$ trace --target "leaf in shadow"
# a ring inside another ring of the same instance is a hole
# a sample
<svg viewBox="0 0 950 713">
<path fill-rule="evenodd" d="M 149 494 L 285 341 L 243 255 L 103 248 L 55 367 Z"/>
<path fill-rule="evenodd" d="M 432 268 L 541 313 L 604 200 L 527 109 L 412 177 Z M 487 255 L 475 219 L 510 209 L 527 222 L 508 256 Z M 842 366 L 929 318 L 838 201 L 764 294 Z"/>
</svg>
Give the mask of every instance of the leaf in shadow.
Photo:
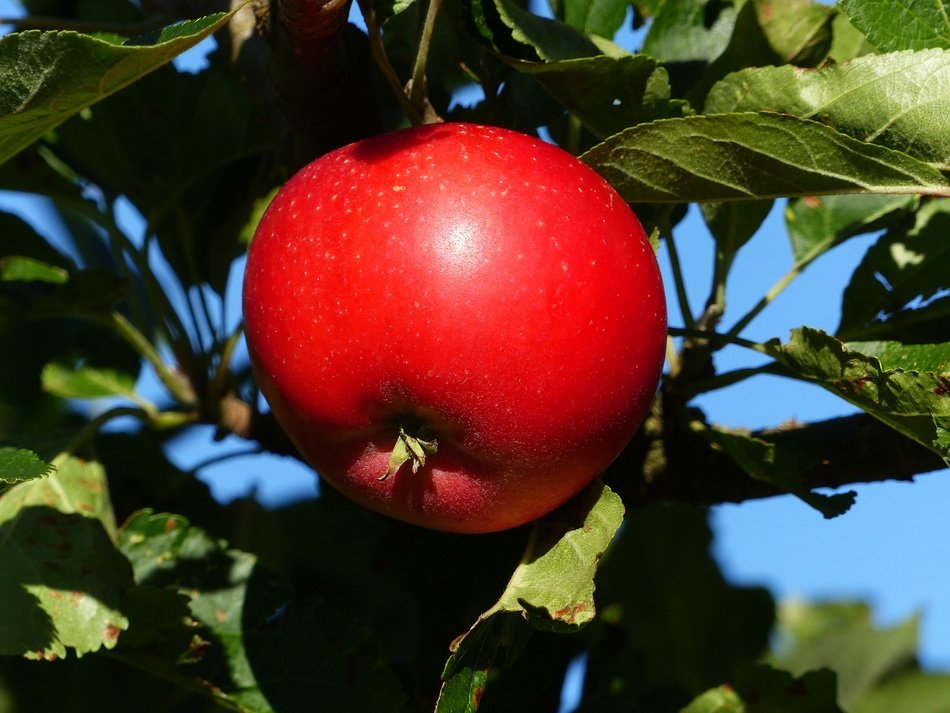
<svg viewBox="0 0 950 713">
<path fill-rule="evenodd" d="M 606 556 L 597 580 L 601 618 L 584 633 L 591 637 L 582 713 L 625 710 L 678 711 L 697 695 L 730 679 L 738 668 L 759 658 L 766 651 L 775 616 L 773 599 L 765 588 L 733 586 L 724 577 L 710 552 L 712 537 L 705 508 L 672 504 L 652 506 L 631 512 L 620 536 Z"/>
<path fill-rule="evenodd" d="M 125 588 L 131 585 L 131 572 L 127 562 L 115 549 L 100 521 L 75 513 L 66 513 L 47 506 L 25 506 L 0 524 L 0 628 L 0 653 L 50 659 L 63 658 L 70 647 L 79 655 L 115 646 L 120 633 L 128 627 L 128 620 L 122 612 L 121 597 Z"/>
<path fill-rule="evenodd" d="M 799 449 L 792 449 L 785 446 L 745 432 L 717 427 L 700 427 L 699 434 L 713 446 L 727 453 L 750 477 L 770 484 L 786 492 L 793 494 L 823 514 L 825 518 L 834 518 L 848 511 L 855 501 L 857 494 L 853 491 L 828 495 L 809 490 L 803 476 L 806 471 L 819 464 L 821 459 Z"/>
<path fill-rule="evenodd" d="M 176 652 L 162 641 L 185 642 L 181 611 L 172 601 L 148 600 L 168 617 L 154 644 L 128 651 L 131 660 L 150 660 L 156 671 L 187 686 L 203 689 L 230 707 L 260 713 L 295 711 L 304 709 L 361 711 L 400 710 L 406 698 L 368 628 L 313 598 L 299 596 L 281 580 L 258 564 L 254 555 L 229 548 L 180 516 L 140 511 L 122 527 L 120 546 L 133 564 L 137 582 L 147 588 L 185 596 L 190 618 L 199 624 L 187 650 Z"/>
<path fill-rule="evenodd" d="M 880 339 L 917 343 L 934 343 L 950 340 L 950 271 L 946 268 L 950 255 L 950 245 L 946 239 L 950 231 L 950 199 L 927 202 L 915 215 L 913 225 L 895 225 L 870 248 L 855 271 L 843 296 L 841 321 L 836 332 L 845 341 Z"/>
</svg>

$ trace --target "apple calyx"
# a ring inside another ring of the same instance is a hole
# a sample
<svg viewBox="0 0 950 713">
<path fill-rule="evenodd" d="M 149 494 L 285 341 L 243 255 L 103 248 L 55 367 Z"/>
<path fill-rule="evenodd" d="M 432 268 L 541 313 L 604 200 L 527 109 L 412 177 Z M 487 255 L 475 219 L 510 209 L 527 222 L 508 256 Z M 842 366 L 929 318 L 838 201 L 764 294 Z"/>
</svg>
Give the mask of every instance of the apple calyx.
<svg viewBox="0 0 950 713">
<path fill-rule="evenodd" d="M 396 473 L 405 463 L 410 462 L 412 472 L 417 473 L 425 464 L 427 455 L 431 455 L 437 452 L 438 446 L 436 438 L 423 438 L 423 434 L 427 430 L 424 426 L 416 436 L 408 434 L 404 428 L 400 427 L 397 439 L 390 456 L 386 472 L 377 479 L 382 482 Z"/>
</svg>

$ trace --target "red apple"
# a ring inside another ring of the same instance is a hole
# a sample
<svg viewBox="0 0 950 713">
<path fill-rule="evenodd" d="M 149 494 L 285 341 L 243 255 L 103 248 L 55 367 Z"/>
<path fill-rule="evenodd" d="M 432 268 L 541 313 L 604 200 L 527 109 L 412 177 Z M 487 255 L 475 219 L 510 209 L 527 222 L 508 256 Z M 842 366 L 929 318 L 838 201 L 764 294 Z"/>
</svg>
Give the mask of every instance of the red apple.
<svg viewBox="0 0 950 713">
<path fill-rule="evenodd" d="M 666 334 L 665 299 L 656 260 L 642 228 L 631 209 L 598 174 L 563 150 L 510 130 L 462 124 L 421 126 L 361 141 L 325 155 L 302 169 L 279 191 L 260 222 L 249 251 L 244 286 L 245 331 L 256 377 L 275 415 L 308 462 L 327 481 L 363 506 L 418 525 L 456 532 L 488 532 L 517 526 L 545 514 L 573 496 L 607 467 L 638 429 L 654 396 L 662 366 Z"/>
</svg>

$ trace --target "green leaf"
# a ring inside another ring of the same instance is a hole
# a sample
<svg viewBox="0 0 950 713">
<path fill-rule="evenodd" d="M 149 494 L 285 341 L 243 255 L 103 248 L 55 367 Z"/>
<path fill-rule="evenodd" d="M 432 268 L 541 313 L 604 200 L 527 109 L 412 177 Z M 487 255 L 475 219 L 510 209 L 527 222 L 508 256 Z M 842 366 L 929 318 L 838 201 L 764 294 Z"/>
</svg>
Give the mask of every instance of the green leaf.
<svg viewBox="0 0 950 713">
<path fill-rule="evenodd" d="M 666 63 L 687 62 L 709 62 L 721 54 L 728 44 L 736 19 L 736 11 L 730 4 L 718 3 L 713 0 L 667 0 L 658 6 L 641 52 Z"/>
<path fill-rule="evenodd" d="M 833 8 L 810 0 L 754 0 L 755 7 L 760 26 L 772 49 L 783 62 L 799 66 L 816 66 L 826 57 L 832 41 L 832 21 L 837 13 Z"/>
<path fill-rule="evenodd" d="M 763 113 L 739 113 L 667 119 L 629 128 L 587 151 L 581 158 L 604 176 L 628 202 L 699 202 L 842 193 L 930 193 L 950 195 L 950 182 L 933 167 L 897 151 L 857 141 L 819 123 L 788 116 Z"/>
<path fill-rule="evenodd" d="M 869 607 L 862 604 L 811 605 L 802 603 L 791 603 L 780 609 L 780 632 L 790 638 L 784 650 L 777 655 L 778 664 L 797 675 L 821 667 L 833 668 L 838 676 L 838 699 L 844 708 L 852 712 L 852 706 L 891 674 L 902 670 L 913 662 L 917 651 L 919 620 L 914 616 L 891 628 L 879 629 L 872 625 Z"/>
<path fill-rule="evenodd" d="M 786 224 L 795 263 L 809 263 L 823 253 L 851 237 L 888 227 L 917 206 L 918 200 L 916 196 L 896 195 L 841 195 L 835 196 L 797 198 L 789 200 L 785 210 Z"/>
<path fill-rule="evenodd" d="M 685 103 L 672 99 L 666 71 L 647 55 L 620 54 L 612 56 L 603 55 L 543 63 L 509 59 L 509 64 L 520 72 L 534 77 L 569 111 L 578 117 L 593 134 L 602 138 L 612 135 L 632 125 L 682 112 Z"/>
<path fill-rule="evenodd" d="M 877 341 L 875 342 L 850 342 L 846 344 L 847 348 L 857 351 L 868 356 L 876 357 L 886 369 L 898 368 L 916 371 L 929 371 L 942 374 L 950 372 L 950 343 L 928 344 L 907 344 L 891 341 Z"/>
<path fill-rule="evenodd" d="M 837 330 L 838 336 L 847 341 L 880 339 L 928 343 L 950 340 L 950 272 L 945 268 L 950 256 L 950 243 L 946 239 L 950 231 L 950 200 L 928 202 L 917 213 L 913 224 L 895 226 L 870 248 L 854 273 L 843 297 L 841 321 Z"/>
<path fill-rule="evenodd" d="M 634 0 L 631 2 L 635 11 L 639 16 L 639 20 L 635 17 L 635 22 L 648 18 L 654 17 L 659 11 L 666 0 Z M 639 27 L 638 23 L 635 27 Z"/>
<path fill-rule="evenodd" d="M 832 31 L 833 37 L 831 46 L 828 53 L 828 59 L 838 62 L 843 62 L 862 55 L 873 53 L 877 50 L 868 41 L 866 36 L 854 26 L 849 17 L 842 10 L 835 14 L 832 24 Z"/>
<path fill-rule="evenodd" d="M 587 35 L 597 35 L 604 38 L 611 39 L 622 26 L 630 0 L 558 0 L 558 15 L 566 23 L 574 27 Z"/>
<path fill-rule="evenodd" d="M 29 31 L 10 34 L 0 38 L 0 164 L 5 161 L 74 114 L 134 82 L 199 42 L 227 22 L 231 13 L 218 13 L 198 20 L 187 21 L 165 30 L 155 44 L 146 46 L 118 45 L 94 37 L 73 32 L 51 32 Z"/>
<path fill-rule="evenodd" d="M 480 616 L 471 629 L 453 642 L 451 655 L 442 674 L 444 682 L 437 710 L 441 713 L 477 710 L 487 672 L 503 650 L 509 663 L 517 656 L 529 633 L 525 621 L 535 628 L 559 632 L 575 631 L 592 621 L 595 612 L 593 579 L 599 561 L 621 524 L 624 510 L 619 497 L 601 483 L 595 483 L 570 503 L 534 523 L 525 554 L 498 601 Z"/>
<path fill-rule="evenodd" d="M 944 373 L 884 367 L 879 359 L 850 349 L 843 343 L 821 331 L 803 327 L 792 332 L 791 339 L 786 345 L 774 339 L 764 345 L 765 351 L 787 369 L 790 376 L 815 383 L 862 409 L 891 427 L 932 450 L 950 463 L 950 450 L 944 438 L 950 427 L 950 376 Z"/>
<path fill-rule="evenodd" d="M 136 399 L 137 395 L 135 391 L 136 375 L 122 372 L 114 369 L 102 368 L 86 365 L 74 366 L 57 362 L 46 364 L 42 373 L 43 388 L 50 393 L 65 398 L 96 398 L 112 396 L 119 396 Z"/>
<path fill-rule="evenodd" d="M 602 632 L 590 627 L 600 638 L 591 646 L 585 688 L 593 694 L 581 710 L 656 710 L 650 703 L 660 699 L 687 702 L 707 690 L 731 679 L 736 667 L 757 659 L 766 651 L 774 620 L 774 606 L 769 591 L 760 587 L 736 587 L 726 581 L 710 552 L 712 536 L 705 509 L 679 504 L 664 504 L 639 509 L 628 516 L 624 529 L 606 557 L 597 578 Z"/>
<path fill-rule="evenodd" d="M 841 6 L 855 24 L 881 52 L 889 52 L 906 49 L 950 48 L 950 2 L 946 0 L 841 0 Z"/>
<path fill-rule="evenodd" d="M 21 483 L 0 497 L 0 620 L 0 653 L 50 659 L 65 657 L 68 648 L 80 655 L 115 646 L 120 633 L 129 626 L 121 607 L 121 594 L 132 582 L 129 564 L 115 549 L 109 535 L 114 529 L 103 469 L 96 463 L 67 458 L 59 462 L 57 471 L 45 478 Z"/>
<path fill-rule="evenodd" d="M 699 431 L 701 436 L 715 446 L 724 451 L 751 477 L 770 484 L 781 490 L 795 495 L 828 518 L 836 517 L 846 512 L 854 503 L 856 496 L 854 491 L 829 495 L 813 492 L 808 489 L 802 476 L 807 469 L 818 464 L 819 460 L 811 458 L 801 450 L 788 448 L 776 443 L 741 432 L 717 428 L 704 428 Z"/>
<path fill-rule="evenodd" d="M 704 112 L 710 114 L 755 111 L 777 112 L 818 120 L 854 138 L 896 149 L 944 170 L 950 168 L 950 135 L 945 118 L 950 110 L 950 51 L 936 49 L 864 56 L 839 64 L 831 63 L 812 71 L 803 71 L 791 66 L 751 68 L 731 74 L 713 86 L 707 97 Z"/>
<path fill-rule="evenodd" d="M 215 539 L 180 516 L 139 511 L 121 528 L 120 547 L 133 565 L 136 583 L 151 588 L 159 588 L 187 596 L 190 617 L 202 625 L 188 650 L 161 660 L 148 659 L 153 670 L 173 680 L 197 683 L 227 707 L 254 713 L 300 709 L 347 710 L 355 713 L 404 710 L 405 697 L 368 629 L 338 612 L 329 611 L 321 602 L 294 595 L 281 581 L 261 568 L 253 555 L 228 548 L 224 542 Z M 158 604 L 167 609 L 169 631 L 178 632 L 177 641 L 184 644 L 181 628 L 181 611 L 168 602 Z M 144 649 L 131 650 L 125 653 L 134 663 L 153 653 L 146 640 Z"/>
<path fill-rule="evenodd" d="M 12 255 L 0 258 L 0 280 L 9 282 L 18 281 L 29 282 L 36 281 L 57 284 L 63 284 L 68 280 L 69 274 L 65 269 L 28 257 Z"/>
<path fill-rule="evenodd" d="M 38 478 L 48 475 L 55 470 L 53 465 L 43 460 L 36 454 L 30 450 L 12 447 L 0 447 L 0 482 L 10 484 L 21 482 Z"/>
<path fill-rule="evenodd" d="M 594 577 L 599 561 L 623 520 L 624 508 L 620 498 L 603 484 L 595 483 L 577 501 L 539 520 L 532 530 L 532 538 L 527 547 L 525 556 L 514 572 L 500 599 L 484 616 L 503 611 L 523 614 L 535 628 L 556 631 L 575 631 L 594 619 Z"/>
<path fill-rule="evenodd" d="M 715 203 L 705 203 L 700 206 L 703 217 L 716 242 L 717 249 L 723 272 L 722 279 L 724 280 L 738 251 L 748 242 L 759 229 L 774 205 L 772 200 L 759 201 Z"/>
<path fill-rule="evenodd" d="M 7 519 L 15 515 L 18 508 L 41 505 L 51 507 L 68 514 L 77 513 L 90 518 L 99 520 L 111 537 L 116 528 L 104 470 L 100 464 L 94 461 L 87 461 L 70 456 L 54 460 L 56 471 L 45 478 L 20 484 L 7 492 L 0 499 L 0 518 Z"/>
<path fill-rule="evenodd" d="M 417 0 L 372 0 L 372 4 L 375 20 L 380 26 L 394 16 L 403 12 L 416 3 Z"/>
<path fill-rule="evenodd" d="M 229 66 L 217 63 L 199 74 L 179 74 L 171 67 L 164 67 L 61 127 L 50 150 L 109 195 L 124 195 L 137 207 L 157 236 L 160 247 L 177 274 L 186 284 L 209 283 L 222 291 L 233 261 L 243 250 L 240 234 L 253 216 L 254 200 L 264 195 L 274 186 L 274 134 Z M 132 125 L 128 116 L 138 117 Z"/>
<path fill-rule="evenodd" d="M 747 702 L 746 713 L 844 713 L 837 701 L 836 673 L 827 669 L 811 670 L 803 672 L 797 676 L 763 665 L 753 665 L 742 669 L 738 672 L 734 685 L 740 696 Z"/>
<path fill-rule="evenodd" d="M 706 692 L 681 711 L 681 713 L 843 713 L 836 701 L 835 674 L 828 670 L 809 671 L 797 678 L 788 673 L 762 664 L 745 667 L 739 671 L 733 683 Z"/>
<path fill-rule="evenodd" d="M 849 713 L 891 713 L 902 710 L 911 710 L 915 713 L 945 713 L 950 696 L 950 675 L 914 671 L 909 673 L 899 674 L 890 678 L 861 697 L 849 708 Z"/>
<path fill-rule="evenodd" d="M 731 685 L 724 685 L 707 691 L 692 701 L 689 705 L 682 709 L 679 713 L 745 713 L 745 706 L 739 695 Z"/>
<path fill-rule="evenodd" d="M 111 273 L 100 271 L 85 270 L 71 273 L 67 281 L 50 290 L 35 302 L 34 309 L 34 316 L 43 318 L 65 316 L 102 316 L 110 312 L 128 294 L 128 284 Z"/>
<path fill-rule="evenodd" d="M 38 234 L 31 224 L 16 215 L 0 211 L 0 234 L 3 238 L 0 248 L 0 281 L 40 281 L 54 283 L 64 282 L 67 275 L 66 269 L 71 264 L 60 252 L 51 247 L 44 237 Z M 4 184 L 0 178 L 0 188 Z M 1 174 L 4 167 L 0 167 Z"/>
<path fill-rule="evenodd" d="M 246 222 L 241 229 L 239 235 L 239 239 L 240 243 L 246 246 L 250 245 L 255 233 L 260 220 L 269 205 L 278 192 L 279 188 L 274 188 L 265 196 L 256 199 L 252 202 L 250 214 Z"/>
<path fill-rule="evenodd" d="M 542 60 L 558 60 L 597 55 L 600 51 L 595 43 L 569 25 L 552 19 L 532 14 L 512 0 L 482 0 L 486 2 L 492 1 L 501 21 L 508 29 L 512 39 L 531 50 Z"/>
</svg>

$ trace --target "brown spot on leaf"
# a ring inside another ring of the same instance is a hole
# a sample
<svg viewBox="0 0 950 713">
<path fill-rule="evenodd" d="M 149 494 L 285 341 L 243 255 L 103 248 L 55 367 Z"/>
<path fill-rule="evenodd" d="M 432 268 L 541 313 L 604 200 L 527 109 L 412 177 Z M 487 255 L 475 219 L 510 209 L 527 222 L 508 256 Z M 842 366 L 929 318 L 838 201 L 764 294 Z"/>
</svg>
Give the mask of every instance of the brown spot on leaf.
<svg viewBox="0 0 950 713">
<path fill-rule="evenodd" d="M 834 385 L 839 389 L 843 391 L 848 391 L 856 394 L 867 383 L 871 381 L 871 377 L 859 377 L 851 380 L 838 380 L 834 381 Z"/>
<path fill-rule="evenodd" d="M 474 709 L 478 709 L 485 690 L 484 686 L 480 686 L 475 688 L 472 692 L 471 704 Z M 486 678 L 489 669 L 485 669 Z"/>
<path fill-rule="evenodd" d="M 90 492 L 98 494 L 104 492 L 105 488 L 104 483 L 97 479 L 91 478 L 84 478 L 79 481 L 83 487 Z"/>
<path fill-rule="evenodd" d="M 113 624 L 107 624 L 104 630 L 102 635 L 104 641 L 109 642 L 113 642 L 117 640 L 121 631 L 118 627 Z"/>
<path fill-rule="evenodd" d="M 571 624 L 575 623 L 577 616 L 589 610 L 586 602 L 575 602 L 575 603 L 556 611 L 553 615 L 555 619 Z"/>
</svg>

